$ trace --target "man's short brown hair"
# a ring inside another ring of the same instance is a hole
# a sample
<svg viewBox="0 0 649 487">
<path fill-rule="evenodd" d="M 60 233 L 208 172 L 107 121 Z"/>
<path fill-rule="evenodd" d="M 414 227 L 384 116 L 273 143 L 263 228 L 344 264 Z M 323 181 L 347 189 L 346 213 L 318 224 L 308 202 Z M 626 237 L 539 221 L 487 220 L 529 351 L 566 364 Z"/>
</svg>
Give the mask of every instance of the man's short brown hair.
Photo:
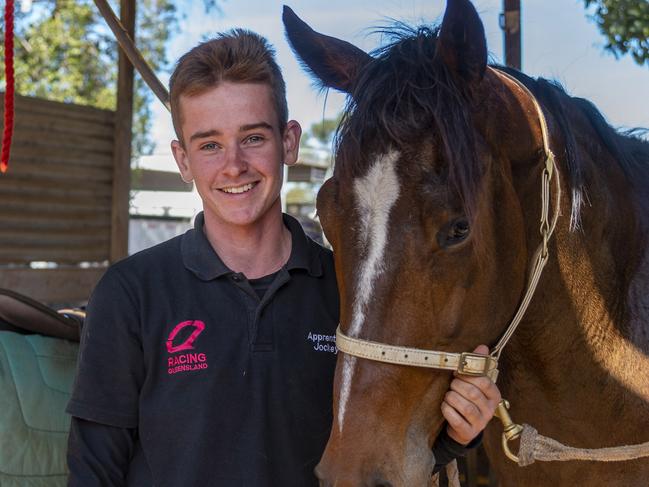
<svg viewBox="0 0 649 487">
<path fill-rule="evenodd" d="M 217 86 L 223 81 L 239 83 L 264 83 L 270 86 L 281 132 L 283 131 L 288 120 L 285 83 L 280 69 L 275 60 L 275 51 L 266 39 L 250 31 L 242 29 L 234 29 L 227 32 L 218 34 L 215 38 L 199 44 L 181 57 L 178 61 L 170 80 L 170 101 L 173 125 L 179 141 L 183 143 L 181 127 L 180 97 L 197 95 Z"/>
</svg>

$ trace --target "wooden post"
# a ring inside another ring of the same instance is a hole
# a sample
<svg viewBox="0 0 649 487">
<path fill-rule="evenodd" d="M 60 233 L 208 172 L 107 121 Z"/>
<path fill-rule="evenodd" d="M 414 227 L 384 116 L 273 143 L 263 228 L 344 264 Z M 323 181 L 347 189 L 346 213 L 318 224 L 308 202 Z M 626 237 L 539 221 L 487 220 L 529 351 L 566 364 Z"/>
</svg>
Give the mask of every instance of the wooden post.
<svg viewBox="0 0 649 487">
<path fill-rule="evenodd" d="M 128 255 L 128 240 L 131 157 L 134 78 L 134 68 L 120 48 L 118 62 L 117 99 L 114 144 L 113 182 L 112 201 L 111 234 L 110 261 L 114 262 Z M 135 0 L 120 0 L 120 17 L 122 24 L 133 39 L 135 38 L 135 25 L 136 13 Z"/>
<path fill-rule="evenodd" d="M 522 68 L 521 53 L 521 27 L 520 0 L 503 0 L 504 10 L 500 18 L 500 25 L 504 32 L 504 50 L 505 64 L 510 67 L 520 70 Z"/>
</svg>

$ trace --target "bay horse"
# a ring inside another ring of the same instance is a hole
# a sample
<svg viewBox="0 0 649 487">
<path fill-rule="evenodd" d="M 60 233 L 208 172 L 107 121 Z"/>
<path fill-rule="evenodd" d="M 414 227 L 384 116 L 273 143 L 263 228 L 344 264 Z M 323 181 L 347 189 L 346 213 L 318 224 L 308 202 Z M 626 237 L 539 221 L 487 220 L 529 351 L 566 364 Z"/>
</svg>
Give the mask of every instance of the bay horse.
<svg viewBox="0 0 649 487">
<path fill-rule="evenodd" d="M 549 212 L 559 216 L 553 236 L 547 243 L 548 261 L 527 311 L 500 358 L 498 384 L 515 420 L 533 425 L 542 434 L 579 448 L 600 448 L 649 442 L 649 145 L 637 134 L 615 132 L 590 101 L 571 97 L 556 83 L 488 64 L 484 27 L 469 0 L 449 0 L 440 27 L 394 28 L 392 43 L 371 55 L 342 40 L 317 33 L 286 7 L 283 14 L 288 39 L 299 59 L 321 84 L 350 95 L 337 138 L 334 173 L 318 193 L 317 208 L 325 234 L 333 246 L 341 301 L 340 332 L 352 339 L 443 352 L 465 352 L 481 343 L 496 344 L 523 301 L 540 240 L 539 217 L 548 204 L 539 191 L 549 149 L 556 155 L 558 185 L 565 197 Z M 428 485 L 434 463 L 430 448 L 445 424 L 439 408 L 453 376 L 449 372 L 376 361 L 341 353 L 336 367 L 332 432 L 317 472 L 323 486 L 349 487 L 368 486 L 416 487 Z M 484 444 L 502 486 L 646 486 L 649 482 L 649 459 L 604 463 L 574 461 L 537 463 L 522 468 L 506 459 L 500 450 L 501 427 L 493 422 L 485 431 Z M 541 118 L 547 122 L 547 145 L 543 139 Z"/>
</svg>

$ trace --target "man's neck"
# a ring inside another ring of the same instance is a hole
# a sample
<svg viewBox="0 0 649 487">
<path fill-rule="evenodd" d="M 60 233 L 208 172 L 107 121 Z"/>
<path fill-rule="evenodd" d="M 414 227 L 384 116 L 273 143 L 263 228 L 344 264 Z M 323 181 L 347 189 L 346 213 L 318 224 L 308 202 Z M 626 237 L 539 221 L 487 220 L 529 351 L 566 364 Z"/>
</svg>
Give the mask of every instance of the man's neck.
<svg viewBox="0 0 649 487">
<path fill-rule="evenodd" d="M 292 241 L 290 232 L 283 223 L 281 211 L 277 211 L 265 216 L 262 221 L 246 227 L 225 224 L 205 214 L 205 222 L 204 231 L 210 243 L 218 255 L 227 267 L 233 271 L 242 273 L 249 279 L 259 278 L 276 272 L 287 262 L 291 252 Z"/>
</svg>

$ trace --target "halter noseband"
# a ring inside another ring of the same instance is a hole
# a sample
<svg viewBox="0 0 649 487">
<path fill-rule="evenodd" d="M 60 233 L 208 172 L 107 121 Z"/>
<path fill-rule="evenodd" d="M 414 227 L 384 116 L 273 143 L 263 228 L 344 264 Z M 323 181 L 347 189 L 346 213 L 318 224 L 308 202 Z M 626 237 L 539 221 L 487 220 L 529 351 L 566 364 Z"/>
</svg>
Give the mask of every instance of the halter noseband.
<svg viewBox="0 0 649 487">
<path fill-rule="evenodd" d="M 488 355 L 472 353 L 454 353 L 397 346 L 346 336 L 338 325 L 336 332 L 336 346 L 341 352 L 365 359 L 394 364 L 456 371 L 460 374 L 475 376 L 487 376 L 495 382 L 498 374 L 498 362 L 502 351 L 520 323 L 534 294 L 544 267 L 549 257 L 548 243 L 554 231 L 559 215 L 561 190 L 558 172 L 554 155 L 550 149 L 547 122 L 541 107 L 534 95 L 519 81 L 507 73 L 490 68 L 496 75 L 512 82 L 530 98 L 537 112 L 541 130 L 545 160 L 542 176 L 541 193 L 542 205 L 540 223 L 540 232 L 542 240 L 536 251 L 530 273 L 526 292 L 513 319 L 500 339 Z M 550 220 L 550 185 L 553 177 L 556 185 L 554 214 Z"/>
</svg>

